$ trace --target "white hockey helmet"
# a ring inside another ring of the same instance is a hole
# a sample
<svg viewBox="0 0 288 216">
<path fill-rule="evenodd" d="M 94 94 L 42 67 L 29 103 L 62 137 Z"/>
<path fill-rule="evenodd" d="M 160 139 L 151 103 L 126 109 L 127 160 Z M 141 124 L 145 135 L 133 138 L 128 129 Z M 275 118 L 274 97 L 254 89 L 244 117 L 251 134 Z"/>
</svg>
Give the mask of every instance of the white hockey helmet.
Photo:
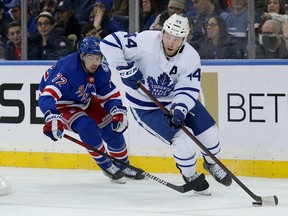
<svg viewBox="0 0 288 216">
<path fill-rule="evenodd" d="M 170 34 L 176 36 L 185 38 L 184 39 L 185 42 L 190 31 L 189 22 L 187 17 L 184 17 L 175 13 L 171 16 L 164 22 L 162 31 L 163 30 Z"/>
</svg>

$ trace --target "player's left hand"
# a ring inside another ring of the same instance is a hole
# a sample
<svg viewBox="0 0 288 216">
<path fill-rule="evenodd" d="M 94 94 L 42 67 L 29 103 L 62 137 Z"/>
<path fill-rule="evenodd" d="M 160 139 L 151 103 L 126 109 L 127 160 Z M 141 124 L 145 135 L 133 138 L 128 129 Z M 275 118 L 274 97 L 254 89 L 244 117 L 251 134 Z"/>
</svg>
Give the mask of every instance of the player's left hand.
<svg viewBox="0 0 288 216">
<path fill-rule="evenodd" d="M 172 104 L 170 111 L 171 116 L 171 120 L 174 125 L 178 127 L 183 124 L 187 114 L 188 110 L 187 106 L 185 104 L 181 103 L 176 103 L 178 104 Z"/>
<path fill-rule="evenodd" d="M 111 110 L 110 113 L 112 116 L 112 128 L 115 132 L 122 133 L 128 128 L 128 123 L 127 108 L 123 106 L 119 106 L 119 107 L 114 106 Z"/>
<path fill-rule="evenodd" d="M 132 88 L 133 89 L 137 90 L 139 88 L 138 83 L 139 79 L 143 84 L 144 82 L 143 75 L 141 71 L 135 66 L 133 62 L 126 66 L 119 66 L 115 68 L 119 71 L 122 82 L 127 86 Z"/>
</svg>

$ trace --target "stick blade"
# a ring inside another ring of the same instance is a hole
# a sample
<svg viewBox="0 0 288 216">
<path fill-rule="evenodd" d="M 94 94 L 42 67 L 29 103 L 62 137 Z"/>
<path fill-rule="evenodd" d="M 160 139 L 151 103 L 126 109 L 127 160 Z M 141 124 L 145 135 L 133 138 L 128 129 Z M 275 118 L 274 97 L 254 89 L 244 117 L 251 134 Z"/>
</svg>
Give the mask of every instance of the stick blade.
<svg viewBox="0 0 288 216">
<path fill-rule="evenodd" d="M 256 202 L 252 202 L 252 205 L 257 207 L 258 206 L 274 206 L 278 205 L 278 197 L 276 196 L 266 196 L 262 197 L 257 197 L 257 201 Z"/>
<path fill-rule="evenodd" d="M 274 195 L 275 196 L 267 196 L 261 197 L 263 205 L 268 206 L 274 206 L 278 205 L 278 197 Z"/>
</svg>

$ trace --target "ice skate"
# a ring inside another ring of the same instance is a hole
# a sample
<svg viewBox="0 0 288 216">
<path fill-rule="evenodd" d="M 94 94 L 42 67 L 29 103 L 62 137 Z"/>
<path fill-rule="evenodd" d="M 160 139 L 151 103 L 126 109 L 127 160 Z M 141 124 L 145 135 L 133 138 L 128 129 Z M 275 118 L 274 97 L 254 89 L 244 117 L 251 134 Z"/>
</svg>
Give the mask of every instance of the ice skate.
<svg viewBox="0 0 288 216">
<path fill-rule="evenodd" d="M 122 170 L 122 171 L 128 179 L 129 178 L 137 180 L 140 180 L 145 178 L 145 176 L 141 174 L 141 171 L 144 171 L 140 169 L 137 170 L 139 171 L 135 170 L 134 170 L 128 167 L 126 167 L 126 168 Z"/>
<path fill-rule="evenodd" d="M 208 196 L 212 195 L 211 194 L 208 189 L 209 188 L 209 184 L 206 180 L 205 178 L 201 185 L 197 186 L 194 190 L 195 193 L 198 194 Z M 186 183 L 191 182 L 200 176 L 199 175 L 196 171 L 195 174 L 190 177 L 185 177 L 187 176 L 182 175 L 183 178 Z"/>
<path fill-rule="evenodd" d="M 217 164 L 209 164 L 205 161 L 203 165 L 205 170 L 209 172 L 214 178 L 216 181 L 226 186 L 230 186 L 232 183 L 232 178 Z"/>
<path fill-rule="evenodd" d="M 113 163 L 111 166 L 105 169 L 102 169 L 102 171 L 104 174 L 105 175 L 109 178 L 111 182 L 121 184 L 125 184 L 126 182 L 125 177 L 124 179 L 125 174 L 116 166 Z"/>
</svg>

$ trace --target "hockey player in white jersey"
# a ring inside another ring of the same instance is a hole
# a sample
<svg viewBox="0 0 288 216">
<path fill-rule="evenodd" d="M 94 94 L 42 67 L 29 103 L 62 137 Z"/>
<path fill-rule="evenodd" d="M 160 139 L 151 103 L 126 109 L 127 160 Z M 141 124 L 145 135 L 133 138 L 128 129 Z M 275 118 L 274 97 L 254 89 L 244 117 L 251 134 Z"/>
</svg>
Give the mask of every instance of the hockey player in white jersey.
<svg viewBox="0 0 288 216">
<path fill-rule="evenodd" d="M 133 115 L 139 125 L 174 148 L 174 156 L 177 166 L 186 182 L 192 181 L 200 175 L 196 171 L 196 144 L 178 127 L 184 123 L 204 145 L 208 149 L 218 158 L 220 157 L 220 146 L 217 127 L 214 120 L 205 108 L 198 100 L 200 88 L 201 68 L 200 57 L 193 47 L 188 44 L 186 40 L 190 30 L 188 19 L 175 14 L 165 21 L 162 32 L 158 31 L 145 31 L 138 33 L 116 32 L 105 37 L 100 44 L 100 48 L 111 68 L 119 72 L 123 83 L 127 86 L 126 95 Z M 206 154 L 202 152 L 204 159 L 204 167 L 217 181 L 226 186 L 231 185 L 232 181 L 231 177 L 217 164 Z M 139 88 L 138 83 L 140 79 L 147 89 L 170 111 L 171 116 L 166 116 L 148 96 Z M 196 192 L 204 192 L 210 186 L 205 179 L 202 184 L 195 189 Z"/>
</svg>

